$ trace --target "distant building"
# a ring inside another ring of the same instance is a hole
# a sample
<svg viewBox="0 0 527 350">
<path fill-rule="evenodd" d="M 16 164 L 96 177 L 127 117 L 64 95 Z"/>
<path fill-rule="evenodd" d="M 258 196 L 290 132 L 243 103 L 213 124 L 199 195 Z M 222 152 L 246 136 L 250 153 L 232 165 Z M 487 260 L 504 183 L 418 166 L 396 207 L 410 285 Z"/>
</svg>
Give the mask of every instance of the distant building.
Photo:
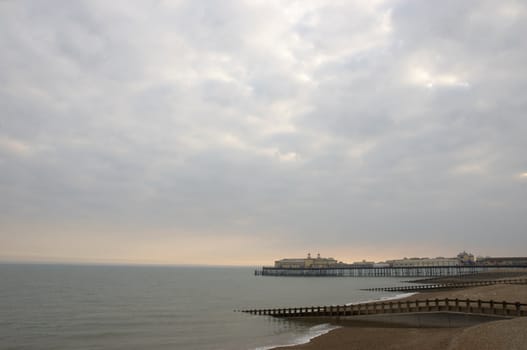
<svg viewBox="0 0 527 350">
<path fill-rule="evenodd" d="M 346 265 L 341 262 L 339 262 L 333 258 L 322 258 L 318 253 L 316 258 L 312 258 L 310 253 L 308 253 L 307 258 L 288 258 L 275 261 L 274 267 L 277 268 L 323 268 L 336 267 Z"/>
<path fill-rule="evenodd" d="M 502 266 L 527 266 L 527 257 L 486 257 L 482 258 L 478 257 L 477 262 L 478 265 Z"/>
<path fill-rule="evenodd" d="M 375 263 L 372 261 L 361 260 L 363 261 L 355 262 L 351 265 L 354 267 L 373 267 Z"/>
<path fill-rule="evenodd" d="M 322 257 L 318 253 L 315 259 L 309 252 L 306 258 L 285 258 L 274 262 L 274 267 L 281 269 L 318 269 L 341 267 L 353 268 L 388 267 L 443 267 L 466 266 L 478 265 L 493 266 L 527 266 L 527 257 L 479 257 L 475 259 L 473 254 L 464 251 L 451 258 L 445 257 L 427 258 L 429 257 L 414 257 L 401 259 L 389 260 L 377 263 L 364 260 L 355 262 L 351 264 L 347 264 L 330 257 Z"/>
<path fill-rule="evenodd" d="M 406 258 L 404 259 L 391 260 L 387 261 L 392 267 L 422 267 L 443 266 L 460 266 L 461 262 L 456 258 Z"/>
<path fill-rule="evenodd" d="M 462 264 L 465 265 L 473 265 L 475 262 L 474 255 L 466 252 L 465 250 L 457 255 L 457 257 Z"/>
<path fill-rule="evenodd" d="M 380 268 L 384 268 L 392 266 L 388 263 L 384 262 L 378 262 L 380 263 L 375 263 L 374 262 L 373 267 Z"/>
</svg>

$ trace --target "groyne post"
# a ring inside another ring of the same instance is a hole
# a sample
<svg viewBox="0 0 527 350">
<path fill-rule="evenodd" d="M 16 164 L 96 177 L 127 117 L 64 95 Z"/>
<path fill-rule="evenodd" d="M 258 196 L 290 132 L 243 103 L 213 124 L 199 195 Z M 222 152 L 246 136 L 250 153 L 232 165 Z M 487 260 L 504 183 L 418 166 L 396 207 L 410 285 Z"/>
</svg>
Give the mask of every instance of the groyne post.
<svg viewBox="0 0 527 350">
<path fill-rule="evenodd" d="M 442 311 L 454 311 L 467 313 L 488 314 L 517 317 L 527 315 L 526 305 L 519 302 L 509 302 L 505 301 L 497 302 L 493 300 L 483 301 L 481 299 L 473 300 L 469 298 L 465 299 L 451 299 L 447 298 L 441 299 L 437 299 L 412 300 L 391 302 L 376 302 L 363 304 L 345 305 L 315 306 L 288 308 L 260 309 L 249 309 L 240 311 L 254 315 L 265 315 L 275 317 L 306 317 L 323 316 L 336 317 L 337 321 L 343 316 L 395 313 L 425 312 Z"/>
</svg>

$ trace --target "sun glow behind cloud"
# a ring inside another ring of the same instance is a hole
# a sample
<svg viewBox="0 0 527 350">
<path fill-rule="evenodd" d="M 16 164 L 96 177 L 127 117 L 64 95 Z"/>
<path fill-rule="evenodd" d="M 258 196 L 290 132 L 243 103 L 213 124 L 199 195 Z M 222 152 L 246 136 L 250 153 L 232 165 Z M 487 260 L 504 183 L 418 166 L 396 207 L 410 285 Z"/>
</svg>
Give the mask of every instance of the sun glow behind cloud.
<svg viewBox="0 0 527 350">
<path fill-rule="evenodd" d="M 460 77 L 450 73 L 444 73 L 440 74 L 436 73 L 430 73 L 432 72 L 421 67 L 417 67 L 413 68 L 410 74 L 410 81 L 417 85 L 423 86 L 427 88 L 444 87 L 450 87 L 467 88 L 471 86 L 467 81 L 463 81 Z"/>
</svg>

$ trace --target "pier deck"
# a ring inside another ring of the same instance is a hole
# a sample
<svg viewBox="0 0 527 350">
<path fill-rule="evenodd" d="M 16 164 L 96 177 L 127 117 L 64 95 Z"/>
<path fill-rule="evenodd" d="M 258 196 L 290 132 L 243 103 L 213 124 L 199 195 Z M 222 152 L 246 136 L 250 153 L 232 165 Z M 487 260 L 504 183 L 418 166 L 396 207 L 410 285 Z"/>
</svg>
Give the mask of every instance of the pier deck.
<svg viewBox="0 0 527 350">
<path fill-rule="evenodd" d="M 474 274 L 482 272 L 518 271 L 527 269 L 526 265 L 504 266 L 461 265 L 459 266 L 431 266 L 419 267 L 415 266 L 411 267 L 356 267 L 352 266 L 321 268 L 287 268 L 265 267 L 255 271 L 254 274 L 258 276 L 279 276 L 302 277 L 425 277 L 448 276 L 457 276 Z"/>
</svg>

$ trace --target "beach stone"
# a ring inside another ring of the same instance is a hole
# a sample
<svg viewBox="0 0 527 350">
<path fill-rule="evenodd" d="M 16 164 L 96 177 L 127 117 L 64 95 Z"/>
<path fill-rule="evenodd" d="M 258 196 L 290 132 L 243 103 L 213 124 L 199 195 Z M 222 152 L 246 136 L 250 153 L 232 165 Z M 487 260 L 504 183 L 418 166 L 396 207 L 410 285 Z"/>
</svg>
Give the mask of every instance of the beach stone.
<svg viewBox="0 0 527 350">
<path fill-rule="evenodd" d="M 522 317 L 516 319 L 491 322 L 467 328 L 453 339 L 448 349 L 451 350 L 469 350 L 473 349 L 484 350 L 527 350 L 527 317 Z"/>
</svg>

